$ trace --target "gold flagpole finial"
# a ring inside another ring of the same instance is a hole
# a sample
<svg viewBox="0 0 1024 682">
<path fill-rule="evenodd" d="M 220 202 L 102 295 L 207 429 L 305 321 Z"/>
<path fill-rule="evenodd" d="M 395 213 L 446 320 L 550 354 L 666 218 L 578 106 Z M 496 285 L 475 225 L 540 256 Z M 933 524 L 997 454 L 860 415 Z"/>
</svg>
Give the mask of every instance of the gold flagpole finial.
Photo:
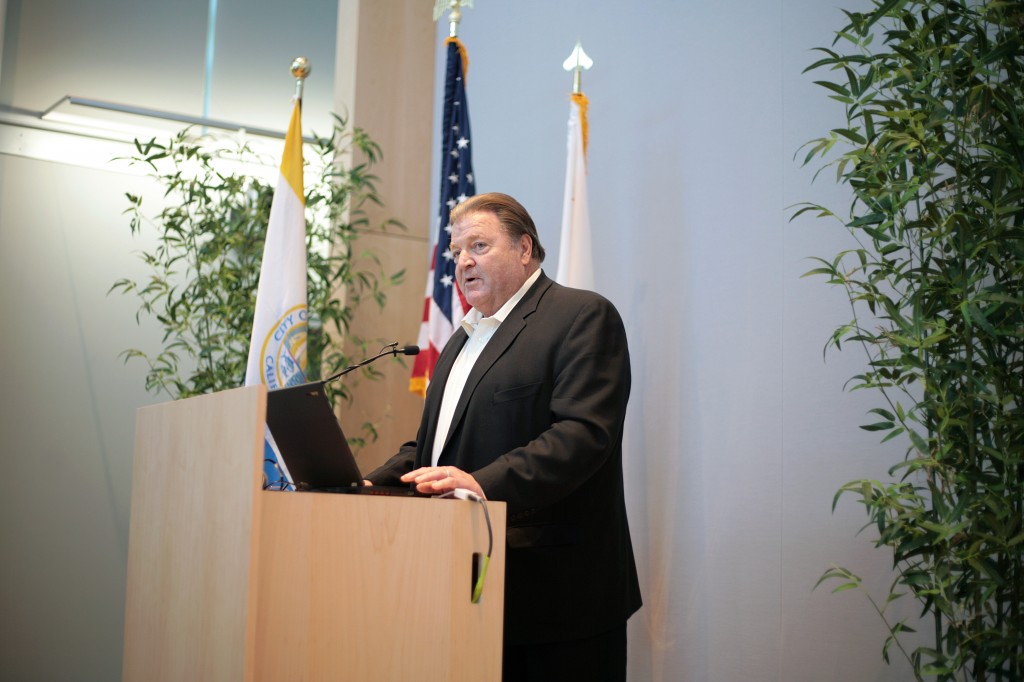
<svg viewBox="0 0 1024 682">
<path fill-rule="evenodd" d="M 457 38 L 458 26 L 462 16 L 461 7 L 473 8 L 473 0 L 435 0 L 433 15 L 433 19 L 436 23 L 446 11 L 449 12 L 449 33 L 451 38 Z"/>
<path fill-rule="evenodd" d="M 308 77 L 311 72 L 311 64 L 307 58 L 301 56 L 294 59 L 291 64 L 290 71 L 293 76 L 296 80 L 296 91 L 295 96 L 297 100 L 302 100 L 304 80 Z"/>
<path fill-rule="evenodd" d="M 581 42 L 578 40 L 571 54 L 563 63 L 564 70 L 573 72 L 573 93 L 581 93 L 581 71 L 588 70 L 593 66 L 593 61 L 585 52 L 582 47 Z"/>
</svg>

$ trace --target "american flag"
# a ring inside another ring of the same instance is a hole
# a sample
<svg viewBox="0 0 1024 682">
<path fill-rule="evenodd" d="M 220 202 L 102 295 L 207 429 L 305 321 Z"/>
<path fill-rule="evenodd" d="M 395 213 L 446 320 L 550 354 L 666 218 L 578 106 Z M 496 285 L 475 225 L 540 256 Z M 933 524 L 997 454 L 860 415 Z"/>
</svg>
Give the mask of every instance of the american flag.
<svg viewBox="0 0 1024 682">
<path fill-rule="evenodd" d="M 421 352 L 416 357 L 410 381 L 410 391 L 424 396 L 440 352 L 469 307 L 455 280 L 455 263 L 449 248 L 451 228 L 449 221 L 451 209 L 476 193 L 471 158 L 470 126 L 465 87 L 465 68 L 467 61 L 465 48 L 457 38 L 448 38 L 442 133 L 439 217 L 433 239 L 422 321 L 418 341 Z"/>
</svg>

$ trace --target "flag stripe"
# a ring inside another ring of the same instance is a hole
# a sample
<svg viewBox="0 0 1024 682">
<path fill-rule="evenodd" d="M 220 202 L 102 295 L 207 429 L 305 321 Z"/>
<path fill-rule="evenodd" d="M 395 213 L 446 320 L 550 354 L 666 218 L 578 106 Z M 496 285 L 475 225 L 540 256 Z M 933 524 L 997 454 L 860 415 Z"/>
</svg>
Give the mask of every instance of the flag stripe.
<svg viewBox="0 0 1024 682">
<path fill-rule="evenodd" d="M 304 204 L 302 139 L 301 130 L 301 100 L 297 100 L 292 112 L 286 137 L 284 151 L 282 156 L 281 173 L 293 191 L 295 196 Z"/>
</svg>

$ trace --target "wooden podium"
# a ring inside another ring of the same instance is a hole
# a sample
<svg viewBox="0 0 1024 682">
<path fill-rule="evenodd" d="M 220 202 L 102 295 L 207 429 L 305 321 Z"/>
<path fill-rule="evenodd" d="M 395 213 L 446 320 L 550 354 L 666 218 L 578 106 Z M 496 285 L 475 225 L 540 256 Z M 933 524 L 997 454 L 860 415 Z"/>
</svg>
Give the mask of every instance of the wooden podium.
<svg viewBox="0 0 1024 682">
<path fill-rule="evenodd" d="M 504 503 L 488 503 L 495 541 L 480 603 L 470 603 L 474 560 L 487 552 L 487 528 L 481 505 L 463 500 L 261 491 L 266 388 L 254 386 L 139 409 L 137 417 L 126 600 L 123 680 L 215 680 L 500 680 L 501 672 L 505 518 Z"/>
</svg>

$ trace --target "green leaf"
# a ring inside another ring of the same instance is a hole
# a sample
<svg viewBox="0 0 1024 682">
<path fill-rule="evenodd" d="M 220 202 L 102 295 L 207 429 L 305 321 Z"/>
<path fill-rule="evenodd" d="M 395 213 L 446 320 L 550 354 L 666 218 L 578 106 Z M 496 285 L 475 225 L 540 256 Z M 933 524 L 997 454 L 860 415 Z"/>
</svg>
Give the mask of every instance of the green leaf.
<svg viewBox="0 0 1024 682">
<path fill-rule="evenodd" d="M 875 408 L 868 410 L 868 414 L 869 413 L 877 414 L 887 420 L 891 421 L 895 420 L 895 416 L 890 412 L 882 408 Z"/>
<path fill-rule="evenodd" d="M 855 130 L 849 129 L 834 129 L 832 132 L 858 145 L 865 144 L 866 142 L 865 138 Z"/>
<path fill-rule="evenodd" d="M 847 227 L 854 228 L 877 224 L 881 223 L 886 217 L 886 215 L 882 213 L 874 213 L 856 218 L 847 224 Z"/>
<path fill-rule="evenodd" d="M 827 89 L 839 95 L 847 98 L 850 96 L 850 92 L 845 87 L 829 81 L 814 81 L 815 84 Z"/>
<path fill-rule="evenodd" d="M 905 431 L 904 427 L 899 427 L 894 429 L 882 439 L 881 443 L 884 443 L 897 437 L 904 433 Z"/>
</svg>

